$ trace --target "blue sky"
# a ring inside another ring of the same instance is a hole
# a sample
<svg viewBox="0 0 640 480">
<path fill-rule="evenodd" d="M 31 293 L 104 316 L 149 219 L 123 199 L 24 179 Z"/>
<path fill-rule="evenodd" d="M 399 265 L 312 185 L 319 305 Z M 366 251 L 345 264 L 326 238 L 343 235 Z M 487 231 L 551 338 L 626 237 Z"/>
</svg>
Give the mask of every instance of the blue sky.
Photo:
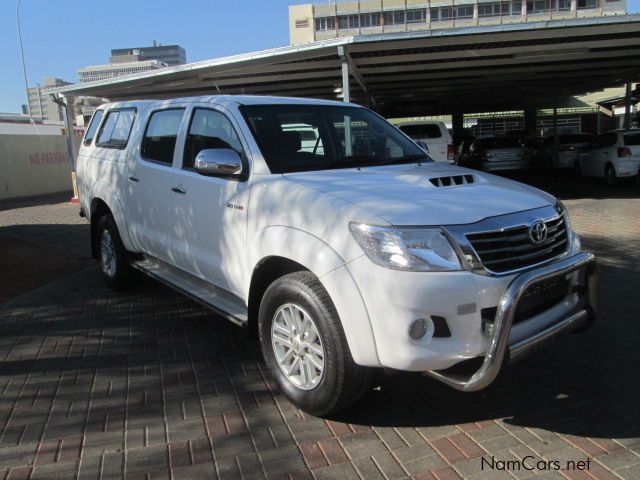
<svg viewBox="0 0 640 480">
<path fill-rule="evenodd" d="M 40 82 L 44 76 L 55 76 L 70 81 L 77 81 L 76 70 L 83 66 L 107 63 L 110 49 L 151 44 L 153 40 L 166 44 L 180 44 L 187 50 L 188 62 L 279 46 L 288 45 L 288 5 L 308 1 L 276 0 L 181 0 L 143 0 L 82 1 L 78 0 L 21 0 L 20 16 L 28 77 L 30 85 Z M 2 62 L 2 79 L 0 85 L 0 112 L 17 112 L 25 101 L 24 84 L 21 70 L 15 12 L 16 0 L 0 0 L 0 58 Z M 628 12 L 640 12 L 640 0 L 629 0 Z"/>
</svg>

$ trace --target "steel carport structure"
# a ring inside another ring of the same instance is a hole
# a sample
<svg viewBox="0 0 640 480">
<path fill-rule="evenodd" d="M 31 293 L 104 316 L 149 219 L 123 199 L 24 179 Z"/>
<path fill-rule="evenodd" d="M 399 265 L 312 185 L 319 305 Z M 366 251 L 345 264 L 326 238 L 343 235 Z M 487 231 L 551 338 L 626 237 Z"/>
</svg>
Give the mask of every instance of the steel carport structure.
<svg viewBox="0 0 640 480">
<path fill-rule="evenodd" d="M 353 102 L 371 105 L 385 116 L 399 116 L 509 110 L 535 108 L 550 108 L 568 96 L 640 79 L 640 14 L 615 16 L 386 34 L 342 38 L 299 46 L 286 47 L 177 66 L 136 75 L 51 89 L 49 91 L 66 97 L 93 96 L 114 100 L 187 96 L 217 93 L 298 96 L 335 99 L 343 90 Z"/>
</svg>

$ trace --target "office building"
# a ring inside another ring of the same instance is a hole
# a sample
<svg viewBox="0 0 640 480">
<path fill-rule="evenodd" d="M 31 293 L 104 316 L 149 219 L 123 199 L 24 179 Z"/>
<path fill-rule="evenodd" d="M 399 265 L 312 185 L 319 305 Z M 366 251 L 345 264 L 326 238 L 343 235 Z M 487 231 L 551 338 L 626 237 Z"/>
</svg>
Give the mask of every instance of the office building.
<svg viewBox="0 0 640 480">
<path fill-rule="evenodd" d="M 178 45 L 162 45 L 153 40 L 153 45 L 145 47 L 137 47 L 114 49 L 111 50 L 110 63 L 112 64 L 136 61 L 155 60 L 162 62 L 169 66 L 181 65 L 187 63 L 186 53 L 185 49 Z"/>
<path fill-rule="evenodd" d="M 167 65 L 157 60 L 147 60 L 143 61 L 138 61 L 103 65 L 89 66 L 79 69 L 77 72 L 81 83 L 103 80 L 126 75 L 130 75 L 156 69 L 165 68 Z"/>
<path fill-rule="evenodd" d="M 31 116 L 35 119 L 39 119 L 46 123 L 63 122 L 64 118 L 63 109 L 57 104 L 52 101 L 50 95 L 43 92 L 44 88 L 58 87 L 72 84 L 56 77 L 48 77 L 43 79 L 42 85 L 38 84 L 34 87 L 28 88 L 29 110 L 28 112 L 25 105 L 22 112 L 28 115 L 30 110 Z"/>
<path fill-rule="evenodd" d="M 626 10 L 626 0 L 508 0 L 501 1 L 467 0 L 435 0 L 431 1 L 409 0 L 362 0 L 298 5 L 289 6 L 290 42 L 293 45 L 340 37 L 420 30 L 429 30 L 447 28 L 459 28 L 482 25 L 493 25 L 568 19 L 573 18 L 624 14 Z"/>
</svg>

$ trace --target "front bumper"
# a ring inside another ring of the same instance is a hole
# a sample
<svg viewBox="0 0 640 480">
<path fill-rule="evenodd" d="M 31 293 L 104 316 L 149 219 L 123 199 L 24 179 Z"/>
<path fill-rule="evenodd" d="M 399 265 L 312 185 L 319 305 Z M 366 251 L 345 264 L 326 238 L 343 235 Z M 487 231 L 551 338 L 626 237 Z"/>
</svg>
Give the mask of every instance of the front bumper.
<svg viewBox="0 0 640 480">
<path fill-rule="evenodd" d="M 511 349 L 512 358 L 520 357 L 535 348 L 531 339 L 540 339 L 535 344 L 588 320 L 580 311 L 589 313 L 595 309 L 595 261 L 591 254 L 582 253 L 518 274 L 504 275 L 484 275 L 468 271 L 454 272 L 410 272 L 393 270 L 375 265 L 364 255 L 323 278 L 329 287 L 333 285 L 331 277 L 344 270 L 357 286 L 363 307 L 357 311 L 350 307 L 354 304 L 353 294 L 347 298 L 340 297 L 343 287 L 332 289 L 332 295 L 338 295 L 336 306 L 344 323 L 350 323 L 364 315 L 368 318 L 372 337 L 370 343 L 375 351 L 375 358 L 358 356 L 357 362 L 362 366 L 383 367 L 394 370 L 420 372 L 434 372 L 432 376 L 446 376 L 446 370 L 468 360 L 482 358 L 491 350 L 495 331 Z M 514 322 L 512 317 L 507 328 L 505 321 L 527 287 L 556 275 L 563 275 L 567 286 L 565 296 L 555 305 Z M 413 323 L 419 319 L 425 319 L 429 326 L 428 333 L 417 340 L 410 337 L 409 332 Z M 488 310 L 495 312 L 491 331 L 484 324 L 484 313 Z M 366 335 L 363 329 L 359 335 L 348 338 L 352 351 Z M 440 335 L 434 321 L 438 318 L 445 321 L 449 331 Z M 502 308 L 502 319 L 498 322 L 498 305 Z M 336 287 L 345 284 L 344 280 L 337 282 Z M 508 354 L 502 353 L 502 363 Z M 489 356 L 495 358 L 496 351 Z"/>
<path fill-rule="evenodd" d="M 482 389 L 492 383 L 504 365 L 510 361 L 516 360 L 537 349 L 548 340 L 565 331 L 573 330 L 588 322 L 592 321 L 596 312 L 596 298 L 597 276 L 595 257 L 589 253 L 581 253 L 575 256 L 538 269 L 520 274 L 513 279 L 500 301 L 494 323 L 490 333 L 489 345 L 483 359 L 481 367 L 474 373 L 466 378 L 434 370 L 424 373 L 454 388 L 464 391 L 474 391 Z M 568 275 L 574 272 L 581 272 L 580 282 L 574 286 L 574 290 L 581 291 L 586 298 L 580 307 L 560 318 L 553 324 L 528 337 L 513 343 L 509 342 L 514 317 L 519 300 L 527 288 L 535 284 L 557 276 Z"/>
</svg>

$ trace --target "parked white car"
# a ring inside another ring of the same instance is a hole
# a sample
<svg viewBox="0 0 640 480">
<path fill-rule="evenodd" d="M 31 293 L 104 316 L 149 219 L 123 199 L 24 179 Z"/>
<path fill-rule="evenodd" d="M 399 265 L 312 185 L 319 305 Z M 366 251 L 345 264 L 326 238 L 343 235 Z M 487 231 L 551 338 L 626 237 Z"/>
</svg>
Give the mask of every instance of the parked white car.
<svg viewBox="0 0 640 480">
<path fill-rule="evenodd" d="M 640 129 L 633 130 L 616 130 L 598 135 L 589 147 L 582 151 L 576 164 L 576 170 L 579 175 L 604 178 L 608 185 L 616 185 L 620 179 L 640 176 Z"/>
<path fill-rule="evenodd" d="M 589 134 L 579 133 L 566 133 L 557 135 L 557 138 L 550 136 L 540 139 L 536 142 L 531 142 L 531 145 L 525 149 L 525 156 L 529 157 L 531 162 L 531 167 L 539 169 L 543 168 L 570 169 L 575 167 L 579 152 L 583 149 L 587 148 L 593 141 L 593 136 Z"/>
<path fill-rule="evenodd" d="M 216 96 L 156 101 L 139 101 L 105 104 L 96 111 L 79 152 L 77 174 L 82 212 L 91 222 L 91 247 L 107 284 L 119 290 L 130 286 L 134 269 L 151 276 L 202 303 L 259 337 L 266 364 L 282 391 L 300 408 L 319 416 L 335 412 L 356 401 L 370 387 L 373 368 L 423 372 L 459 390 L 472 391 L 488 386 L 507 362 L 522 357 L 561 332 L 587 328 L 593 319 L 596 282 L 594 256 L 582 251 L 563 205 L 547 193 L 506 179 L 432 161 L 416 144 L 372 111 L 355 105 L 328 101 L 240 96 Z M 470 377 L 459 377 L 446 369 L 480 357 L 483 365 Z"/>
<path fill-rule="evenodd" d="M 453 163 L 455 154 L 452 137 L 444 122 L 438 121 L 418 121 L 416 122 L 403 122 L 396 125 L 399 128 L 407 135 L 415 141 L 424 143 L 428 148 L 429 154 L 435 161 Z"/>
</svg>

